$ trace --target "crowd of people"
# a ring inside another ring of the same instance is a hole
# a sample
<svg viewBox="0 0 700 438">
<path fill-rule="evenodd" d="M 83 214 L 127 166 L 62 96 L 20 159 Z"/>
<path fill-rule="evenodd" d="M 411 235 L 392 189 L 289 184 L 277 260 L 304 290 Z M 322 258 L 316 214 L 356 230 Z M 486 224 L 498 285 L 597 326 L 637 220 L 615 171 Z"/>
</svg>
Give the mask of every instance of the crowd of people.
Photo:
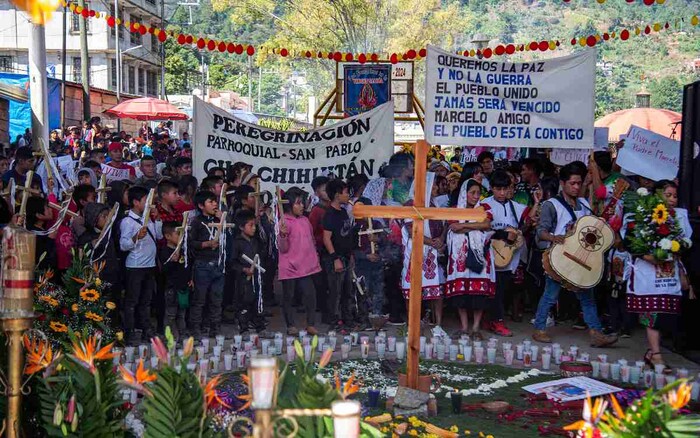
<svg viewBox="0 0 700 438">
<path fill-rule="evenodd" d="M 169 326 L 180 336 L 211 337 L 221 333 L 221 323 L 237 324 L 239 331 L 264 331 L 274 307 L 280 305 L 289 335 L 302 328 L 314 335 L 320 325 L 342 332 L 378 329 L 385 324 L 404 324 L 411 278 L 422 274 L 423 321 L 445 333 L 444 312 L 455 308 L 460 324 L 454 334 L 481 339 L 483 330 L 512 337 L 507 320 L 522 321 L 526 310 L 535 313 L 533 338 L 539 342 L 553 342 L 546 329 L 557 321 L 572 320 L 574 328 L 589 329 L 592 346 L 607 347 L 637 328 L 637 319 L 645 328 L 649 342 L 648 363 L 662 363 L 658 331 L 674 329 L 681 309 L 673 299 L 654 306 L 628 305 L 640 284 L 654 285 L 639 277 L 650 274 L 636 265 L 635 287 L 630 284 L 630 265 L 654 261 L 630 255 L 625 244 L 624 227 L 617 227 L 614 248 L 608 254 L 605 280 L 596 288 L 572 293 L 544 272 L 542 253 L 553 244 L 562 243 L 570 226 L 581 216 L 592 215 L 624 218 L 624 206 L 613 193 L 618 180 L 626 179 L 631 186 L 659 190 L 684 225 L 686 238 L 692 237 L 686 211 L 677 207 L 677 183 L 620 175 L 610 152 L 595 152 L 588 163 L 576 162 L 558 167 L 533 150 L 530 157 L 516 162 L 495 161 L 492 152 L 482 152 L 475 161 L 466 161 L 457 149 L 449 161 L 437 148 L 431 151 L 426 188 L 426 204 L 437 207 L 486 209 L 486 221 L 425 221 L 423 273 L 410 272 L 411 222 L 391 219 L 354 220 L 353 205 L 410 205 L 413 199 L 414 157 L 410 152 L 396 152 L 373 180 L 360 173 L 341 180 L 331 175 L 314 178 L 307 193 L 304 187 L 291 187 L 278 198 L 276 191 L 261 192 L 259 179 L 250 163 L 236 162 L 227 168 L 213 167 L 200 182 L 192 174 L 191 148 L 185 132 L 178 141 L 165 123 L 152 130 L 145 124 L 134 137 L 102 128 L 97 118 L 80 128 L 71 128 L 66 136 L 52 132 L 50 150 L 59 155 L 72 155 L 78 164 L 76 183 L 70 193 L 70 216 L 59 217 L 60 204 L 51 181 L 46 194 L 40 177 L 34 173 L 32 184 L 35 190 L 26 203 L 26 216 L 18 219 L 16 201 L 6 196 L 0 212 L 0 222 L 22 221 L 28 230 L 45 231 L 62 222 L 50 235 L 37 235 L 39 269 L 67 270 L 73 248 L 90 250 L 95 260 L 107 262 L 101 279 L 109 284 L 109 298 L 118 304 L 120 317 L 113 322 L 124 329 L 126 344 L 136 344 Z M 30 137 L 18 140 L 9 157 L 0 159 L 3 189 L 11 183 L 24 186 L 27 173 L 37 165 Z M 521 243 L 508 263 L 495 266 L 494 242 Z M 662 293 L 672 296 L 693 291 L 683 278 L 683 264 L 677 261 L 679 282 Z M 99 187 L 102 174 L 110 175 L 109 187 Z M 110 221 L 112 205 L 119 205 L 115 220 Z M 281 282 L 281 294 L 275 295 L 275 281 Z M 112 231 L 105 239 L 102 230 L 111 226 Z M 153 208 L 149 191 L 155 192 Z M 138 159 L 137 168 L 127 163 Z"/>
</svg>

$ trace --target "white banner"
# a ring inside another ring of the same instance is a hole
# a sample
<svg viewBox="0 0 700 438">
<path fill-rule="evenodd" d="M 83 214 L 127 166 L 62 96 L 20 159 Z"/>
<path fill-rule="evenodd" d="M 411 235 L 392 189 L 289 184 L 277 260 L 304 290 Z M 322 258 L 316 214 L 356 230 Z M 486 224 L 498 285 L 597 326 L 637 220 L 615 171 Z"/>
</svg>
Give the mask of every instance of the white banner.
<svg viewBox="0 0 700 438">
<path fill-rule="evenodd" d="M 679 167 L 680 142 L 642 128 L 632 125 L 626 136 L 624 146 L 618 153 L 617 163 L 625 172 L 636 174 L 655 181 L 666 179 L 673 180 L 677 175 Z"/>
<path fill-rule="evenodd" d="M 569 56 L 525 63 L 502 62 L 455 55 L 429 45 L 427 59 L 425 122 L 426 139 L 432 144 L 482 146 L 570 148 L 590 148 L 595 143 L 593 134 L 595 95 L 594 91 L 596 50 L 588 50 Z"/>
<path fill-rule="evenodd" d="M 122 169 L 117 168 L 110 166 L 106 164 L 101 165 L 102 172 L 106 177 L 108 183 L 113 181 L 124 180 L 130 180 L 130 173 L 128 168 Z"/>
<path fill-rule="evenodd" d="M 550 161 L 556 165 L 563 166 L 572 162 L 577 161 L 581 161 L 587 165 L 589 160 L 592 149 L 552 149 L 550 156 Z"/>
<path fill-rule="evenodd" d="M 195 124 L 193 158 L 195 176 L 201 180 L 210 168 L 218 166 L 225 168 L 239 161 L 252 164 L 254 173 L 259 174 L 262 190 L 273 190 L 278 184 L 283 190 L 294 186 L 310 190 L 310 183 L 315 177 L 330 173 L 344 179 L 353 175 L 363 173 L 371 179 L 377 177 L 379 168 L 393 153 L 394 126 L 393 103 L 389 102 L 363 114 L 345 119 L 335 124 L 303 132 L 291 131 L 279 131 L 248 123 L 231 115 L 224 110 L 207 103 L 195 97 L 193 119 Z"/>
<path fill-rule="evenodd" d="M 64 155 L 66 156 L 52 157 L 52 158 L 58 170 L 63 178 L 67 181 L 77 183 L 77 177 L 75 169 L 75 162 L 70 155 Z M 36 172 L 42 179 L 44 193 L 48 193 L 48 175 L 46 169 L 46 162 L 42 160 L 42 161 L 37 167 Z M 54 187 L 54 192 L 58 197 L 58 195 L 62 189 L 56 181 Z"/>
</svg>

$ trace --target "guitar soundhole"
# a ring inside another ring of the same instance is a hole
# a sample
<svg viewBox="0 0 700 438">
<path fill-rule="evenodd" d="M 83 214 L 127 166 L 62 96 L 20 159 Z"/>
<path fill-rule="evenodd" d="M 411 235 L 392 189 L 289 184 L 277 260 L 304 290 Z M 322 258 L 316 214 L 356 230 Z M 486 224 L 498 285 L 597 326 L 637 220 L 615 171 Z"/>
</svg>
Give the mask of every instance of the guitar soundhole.
<svg viewBox="0 0 700 438">
<path fill-rule="evenodd" d="M 602 248 L 602 243 L 603 237 L 601 231 L 595 227 L 589 226 L 583 228 L 579 233 L 579 241 L 582 247 L 589 251 L 597 251 Z"/>
</svg>

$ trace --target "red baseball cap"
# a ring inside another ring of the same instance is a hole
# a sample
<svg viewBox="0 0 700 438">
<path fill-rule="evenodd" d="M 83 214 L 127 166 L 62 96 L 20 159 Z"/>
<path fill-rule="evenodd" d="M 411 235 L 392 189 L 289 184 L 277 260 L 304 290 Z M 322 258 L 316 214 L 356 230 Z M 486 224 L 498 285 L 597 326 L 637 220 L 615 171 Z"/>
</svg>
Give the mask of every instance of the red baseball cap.
<svg viewBox="0 0 700 438">
<path fill-rule="evenodd" d="M 122 146 L 121 143 L 117 142 L 111 142 L 108 147 L 108 151 L 111 152 L 117 150 L 117 151 L 121 151 L 122 150 Z"/>
</svg>

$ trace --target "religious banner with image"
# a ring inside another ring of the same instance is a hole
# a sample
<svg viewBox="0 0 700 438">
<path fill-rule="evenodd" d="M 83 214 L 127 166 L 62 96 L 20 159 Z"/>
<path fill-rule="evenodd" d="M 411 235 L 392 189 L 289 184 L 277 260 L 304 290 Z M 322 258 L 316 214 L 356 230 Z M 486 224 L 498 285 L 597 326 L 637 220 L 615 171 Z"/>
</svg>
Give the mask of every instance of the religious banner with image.
<svg viewBox="0 0 700 438">
<path fill-rule="evenodd" d="M 344 67 L 345 71 L 344 84 L 344 112 L 346 116 L 351 116 L 363 113 L 372 109 L 389 101 L 391 94 L 391 65 L 382 64 L 376 65 L 348 65 Z"/>
<path fill-rule="evenodd" d="M 343 179 L 362 173 L 371 179 L 377 177 L 380 166 L 387 161 L 393 152 L 394 126 L 393 105 L 391 101 L 365 113 L 345 119 L 335 124 L 305 131 L 280 131 L 249 123 L 235 117 L 224 110 L 195 97 L 193 119 L 195 124 L 193 158 L 194 174 L 200 181 L 212 167 L 227 167 L 239 161 L 252 164 L 254 173 L 260 175 L 261 189 L 274 191 L 275 185 L 285 190 L 293 186 L 310 190 L 310 183 L 315 177 L 331 173 Z"/>
<path fill-rule="evenodd" d="M 617 163 L 625 172 L 639 175 L 655 181 L 666 179 L 673 180 L 677 176 L 680 158 L 680 142 L 642 128 L 632 125 L 626 136 L 623 148 L 618 151 Z"/>
<path fill-rule="evenodd" d="M 596 50 L 586 50 L 570 56 L 520 63 L 504 62 L 457 55 L 429 46 L 427 52 L 425 122 L 426 139 L 430 144 L 484 146 L 565 148 L 589 148 L 594 144 L 595 72 Z"/>
</svg>

